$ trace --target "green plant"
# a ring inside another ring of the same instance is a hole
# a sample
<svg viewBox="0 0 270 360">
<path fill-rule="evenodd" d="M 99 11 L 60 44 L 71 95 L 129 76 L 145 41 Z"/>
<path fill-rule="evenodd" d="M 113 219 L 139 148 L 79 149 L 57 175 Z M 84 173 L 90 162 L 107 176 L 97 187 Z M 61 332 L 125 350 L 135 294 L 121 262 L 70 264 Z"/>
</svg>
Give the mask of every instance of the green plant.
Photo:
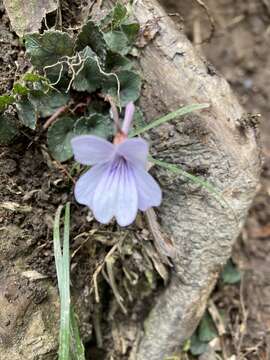
<svg viewBox="0 0 270 360">
<path fill-rule="evenodd" d="M 43 123 L 45 131 L 49 127 L 47 135 L 49 149 L 54 158 L 60 161 L 65 161 L 72 157 L 70 145 L 70 140 L 73 136 L 87 133 L 95 134 L 107 138 L 113 134 L 113 128 L 109 113 L 109 105 L 107 101 L 113 103 L 120 108 L 131 101 L 136 101 L 140 95 L 141 81 L 139 74 L 133 70 L 133 62 L 127 57 L 133 46 L 139 30 L 139 25 L 129 20 L 129 12 L 125 6 L 118 4 L 98 24 L 91 20 L 87 21 L 76 36 L 71 36 L 65 32 L 50 30 L 41 34 L 35 33 L 26 35 L 24 41 L 27 55 L 35 71 L 23 75 L 20 80 L 14 84 L 11 93 L 0 96 L 0 144 L 6 144 L 14 139 L 21 127 L 26 127 L 32 130 L 40 130 Z"/>
<path fill-rule="evenodd" d="M 63 241 L 61 246 L 60 225 L 60 219 L 63 206 L 58 207 L 55 217 L 53 234 L 54 252 L 55 260 L 61 308 L 60 313 L 59 349 L 58 356 L 58 360 L 68 360 L 72 359 L 77 360 L 85 360 L 84 349 L 80 336 L 75 312 L 71 306 L 70 289 L 70 268 L 69 245 L 70 221 L 70 205 L 68 202 L 65 207 Z"/>
</svg>

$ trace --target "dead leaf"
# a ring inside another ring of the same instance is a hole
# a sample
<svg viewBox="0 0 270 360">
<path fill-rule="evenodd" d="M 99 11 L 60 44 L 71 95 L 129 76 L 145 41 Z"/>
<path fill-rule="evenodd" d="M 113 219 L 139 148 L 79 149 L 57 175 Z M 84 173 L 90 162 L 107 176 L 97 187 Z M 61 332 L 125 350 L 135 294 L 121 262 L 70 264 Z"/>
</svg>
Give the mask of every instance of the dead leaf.
<svg viewBox="0 0 270 360">
<path fill-rule="evenodd" d="M 25 271 L 21 273 L 21 275 L 31 280 L 31 281 L 40 280 L 48 278 L 48 276 L 42 274 L 34 270 L 27 270 L 29 271 Z"/>
<path fill-rule="evenodd" d="M 37 32 L 40 29 L 42 20 L 46 14 L 56 10 L 57 8 L 57 0 L 30 0 L 26 1 L 16 0 L 3 0 L 7 12 L 10 19 L 13 30 L 21 37 L 27 33 Z"/>
<path fill-rule="evenodd" d="M 32 211 L 32 207 L 27 205 L 21 205 L 21 204 L 9 201 L 5 201 L 7 202 L 1 202 L 0 204 L 0 208 L 2 208 L 6 210 L 9 210 L 15 212 L 27 213 Z"/>
</svg>

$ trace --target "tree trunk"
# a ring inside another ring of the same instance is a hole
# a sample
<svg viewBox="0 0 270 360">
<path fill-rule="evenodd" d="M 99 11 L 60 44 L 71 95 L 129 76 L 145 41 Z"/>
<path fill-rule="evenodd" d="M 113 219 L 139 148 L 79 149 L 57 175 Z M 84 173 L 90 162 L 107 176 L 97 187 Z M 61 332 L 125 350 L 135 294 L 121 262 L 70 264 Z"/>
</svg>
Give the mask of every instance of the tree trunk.
<svg viewBox="0 0 270 360">
<path fill-rule="evenodd" d="M 152 147 L 157 158 L 177 164 L 194 173 L 203 174 L 208 182 L 212 183 L 226 201 L 227 206 L 222 206 L 206 189 L 195 185 L 165 171 L 159 171 L 157 175 L 162 186 L 164 198 L 159 214 L 162 227 L 169 237 L 174 239 L 177 254 L 173 261 L 173 270 L 169 284 L 160 296 L 154 300 L 154 305 L 144 324 L 144 331 L 137 350 L 137 360 L 163 360 L 167 356 L 173 354 L 194 331 L 204 311 L 208 297 L 214 286 L 220 270 L 230 256 L 233 244 L 239 234 L 258 185 L 260 166 L 259 152 L 256 139 L 256 130 L 251 117 L 245 114 L 224 78 L 204 59 L 199 55 L 190 42 L 156 0 L 136 0 L 134 7 L 134 14 L 142 26 L 142 35 L 147 43 L 139 58 L 139 65 L 145 81 L 141 106 L 149 120 L 188 104 L 197 103 L 209 103 L 209 109 L 194 113 L 166 124 L 151 132 Z"/>
</svg>

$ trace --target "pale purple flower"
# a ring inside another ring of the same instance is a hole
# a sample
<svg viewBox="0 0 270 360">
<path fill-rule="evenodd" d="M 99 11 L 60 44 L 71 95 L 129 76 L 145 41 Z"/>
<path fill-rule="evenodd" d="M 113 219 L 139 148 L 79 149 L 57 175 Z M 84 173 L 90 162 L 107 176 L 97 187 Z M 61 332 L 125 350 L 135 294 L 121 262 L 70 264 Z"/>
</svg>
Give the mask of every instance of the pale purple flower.
<svg viewBox="0 0 270 360">
<path fill-rule="evenodd" d="M 131 102 L 127 107 L 121 133 L 117 134 L 113 144 L 99 137 L 90 135 L 85 135 L 74 137 L 71 142 L 75 158 L 79 163 L 93 167 L 80 177 L 75 186 L 75 197 L 78 202 L 87 206 L 91 209 L 96 219 L 101 223 L 107 224 L 114 216 L 120 226 L 126 226 L 130 224 L 135 220 L 138 209 L 144 211 L 154 206 L 159 206 L 161 202 L 161 191 L 159 186 L 153 178 L 146 170 L 147 158 L 149 150 L 147 142 L 141 138 L 136 138 L 128 139 L 127 135 L 132 119 L 134 111 L 134 106 Z"/>
</svg>

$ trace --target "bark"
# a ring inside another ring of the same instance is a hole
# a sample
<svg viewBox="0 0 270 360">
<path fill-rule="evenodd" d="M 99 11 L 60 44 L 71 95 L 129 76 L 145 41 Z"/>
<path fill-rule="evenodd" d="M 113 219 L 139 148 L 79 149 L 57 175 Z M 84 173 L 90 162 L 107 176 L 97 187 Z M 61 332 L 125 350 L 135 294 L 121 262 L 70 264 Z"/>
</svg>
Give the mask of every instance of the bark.
<svg viewBox="0 0 270 360">
<path fill-rule="evenodd" d="M 173 262 L 173 270 L 169 284 L 160 296 L 155 299 L 153 307 L 144 323 L 144 331 L 137 350 L 137 360 L 162 360 L 167 356 L 172 355 L 194 331 L 204 311 L 208 297 L 214 286 L 220 270 L 230 256 L 233 244 L 239 234 L 258 185 L 260 163 L 256 132 L 252 119 L 245 113 L 223 77 L 199 55 L 185 35 L 178 28 L 156 0 L 136 0 L 133 13 L 140 23 L 146 45 L 143 49 L 138 61 L 145 82 L 141 104 L 149 120 L 185 105 L 193 103 L 210 103 L 210 108 L 174 121 L 151 132 L 152 148 L 157 157 L 182 166 L 194 172 L 204 173 L 206 179 L 215 186 L 226 200 L 228 206 L 224 207 L 206 190 L 167 172 L 158 171 L 157 176 L 162 186 L 164 198 L 159 214 L 163 230 L 174 239 L 177 255 Z"/>
</svg>

